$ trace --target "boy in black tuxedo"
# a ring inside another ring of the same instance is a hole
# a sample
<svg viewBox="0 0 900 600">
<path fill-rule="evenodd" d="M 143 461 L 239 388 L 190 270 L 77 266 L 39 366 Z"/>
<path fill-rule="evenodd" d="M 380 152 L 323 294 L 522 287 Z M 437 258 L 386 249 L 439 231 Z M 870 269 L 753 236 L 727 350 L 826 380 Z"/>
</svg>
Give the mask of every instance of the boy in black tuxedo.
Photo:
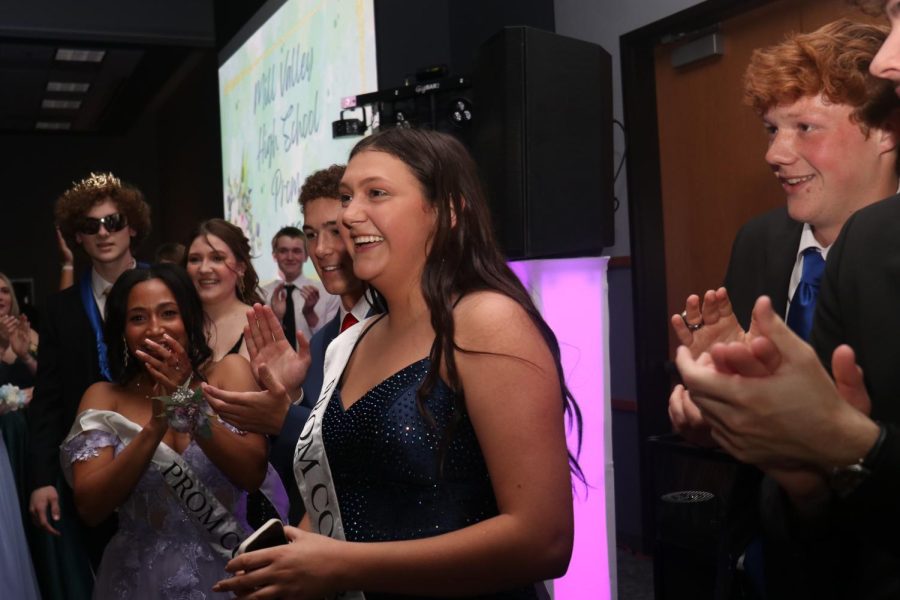
<svg viewBox="0 0 900 600">
<path fill-rule="evenodd" d="M 71 491 L 60 476 L 59 445 L 71 427 L 82 395 L 91 384 L 109 377 L 106 347 L 103 341 L 102 324 L 106 295 L 120 274 L 136 265 L 132 250 L 150 232 L 150 209 L 140 191 L 109 173 L 92 174 L 61 195 L 55 206 L 55 218 L 64 237 L 80 246 L 90 259 L 91 267 L 75 285 L 48 298 L 41 328 L 35 390 L 27 414 L 29 426 L 29 486 L 32 491 L 29 509 L 35 524 L 50 534 L 77 537 L 87 551 L 93 565 L 98 565 L 106 541 L 111 533 L 109 525 L 87 533 L 83 531 L 72 502 Z"/>
</svg>

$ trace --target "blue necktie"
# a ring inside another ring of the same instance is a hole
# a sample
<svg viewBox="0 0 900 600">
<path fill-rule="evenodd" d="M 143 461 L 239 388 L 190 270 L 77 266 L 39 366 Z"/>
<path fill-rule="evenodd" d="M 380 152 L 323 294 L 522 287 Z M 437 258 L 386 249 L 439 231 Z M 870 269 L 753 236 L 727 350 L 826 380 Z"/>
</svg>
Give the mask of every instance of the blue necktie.
<svg viewBox="0 0 900 600">
<path fill-rule="evenodd" d="M 791 301 L 787 321 L 787 325 L 804 340 L 808 340 L 812 327 L 816 304 L 821 278 L 825 268 L 825 262 L 819 249 L 811 246 L 802 252 L 803 258 L 801 279 Z"/>
</svg>

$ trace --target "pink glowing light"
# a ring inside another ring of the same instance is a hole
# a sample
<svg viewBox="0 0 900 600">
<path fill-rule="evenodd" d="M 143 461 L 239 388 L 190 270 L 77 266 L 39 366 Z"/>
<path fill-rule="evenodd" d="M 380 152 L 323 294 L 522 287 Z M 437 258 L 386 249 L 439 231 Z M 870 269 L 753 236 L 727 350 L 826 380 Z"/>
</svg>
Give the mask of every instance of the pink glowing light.
<svg viewBox="0 0 900 600">
<path fill-rule="evenodd" d="M 567 574 L 553 583 L 554 600 L 603 600 L 615 597 L 615 553 L 609 550 L 614 547 L 615 530 L 607 349 L 607 258 L 589 258 L 544 260 L 510 263 L 511 267 L 529 291 L 559 341 L 567 383 L 581 410 L 583 422 L 581 451 L 579 461 L 588 483 L 588 488 L 579 482 L 575 488 L 574 512 L 575 518 L 575 536 L 573 553 Z M 577 448 L 577 432 L 570 426 L 568 447 Z"/>
</svg>

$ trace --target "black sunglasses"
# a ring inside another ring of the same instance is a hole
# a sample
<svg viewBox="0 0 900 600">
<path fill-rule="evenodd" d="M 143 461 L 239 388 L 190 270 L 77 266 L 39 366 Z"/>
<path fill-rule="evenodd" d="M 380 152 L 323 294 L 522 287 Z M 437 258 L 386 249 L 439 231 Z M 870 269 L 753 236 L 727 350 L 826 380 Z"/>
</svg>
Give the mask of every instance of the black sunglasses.
<svg viewBox="0 0 900 600">
<path fill-rule="evenodd" d="M 116 213 L 100 218 L 85 217 L 78 223 L 77 231 L 82 234 L 91 235 L 98 233 L 102 224 L 109 233 L 114 233 L 120 231 L 125 228 L 127 224 L 127 220 L 124 214 L 120 213 Z"/>
</svg>

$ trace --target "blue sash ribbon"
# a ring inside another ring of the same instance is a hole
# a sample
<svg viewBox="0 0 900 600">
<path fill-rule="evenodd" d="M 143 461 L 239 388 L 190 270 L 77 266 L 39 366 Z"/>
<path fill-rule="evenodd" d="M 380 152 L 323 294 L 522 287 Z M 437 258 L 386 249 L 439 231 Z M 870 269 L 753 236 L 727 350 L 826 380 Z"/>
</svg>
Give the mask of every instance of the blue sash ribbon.
<svg viewBox="0 0 900 600">
<path fill-rule="evenodd" d="M 85 310 L 95 337 L 99 367 L 102 377 L 108 381 L 112 380 L 109 368 L 107 349 L 104 339 L 103 332 L 102 321 L 99 309 L 94 299 L 92 287 L 92 270 L 89 269 L 84 273 L 79 282 L 81 300 Z"/>
<path fill-rule="evenodd" d="M 104 340 L 103 327 L 103 322 L 97 305 L 94 299 L 92 285 L 92 274 L 93 270 L 89 269 L 84 273 L 79 282 L 81 300 L 83 305 L 95 337 L 99 367 L 102 377 L 108 381 L 112 381 L 109 365 L 107 347 Z M 136 262 L 136 268 L 145 269 L 149 267 L 146 263 Z"/>
</svg>

